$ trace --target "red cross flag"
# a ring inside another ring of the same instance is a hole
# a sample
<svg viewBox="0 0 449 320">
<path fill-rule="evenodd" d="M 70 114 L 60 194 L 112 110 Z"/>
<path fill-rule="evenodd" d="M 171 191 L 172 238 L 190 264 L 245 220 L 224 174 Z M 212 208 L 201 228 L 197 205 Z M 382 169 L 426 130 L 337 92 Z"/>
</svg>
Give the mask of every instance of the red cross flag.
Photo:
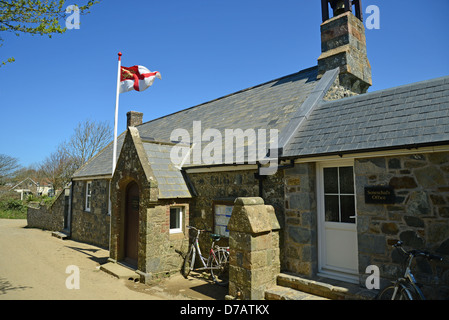
<svg viewBox="0 0 449 320">
<path fill-rule="evenodd" d="M 138 65 L 130 67 L 121 67 L 120 80 L 120 93 L 122 93 L 134 90 L 139 91 L 143 91 L 150 87 L 153 83 L 156 77 L 161 79 L 161 74 L 158 72 L 152 72 L 145 67 Z"/>
<path fill-rule="evenodd" d="M 135 90 L 140 92 L 145 90 L 151 86 L 156 78 L 161 79 L 161 74 L 158 72 L 152 72 L 145 67 L 137 65 L 130 67 L 121 67 L 121 58 L 122 54 L 120 51 L 118 54 L 118 66 L 116 90 L 115 122 L 114 125 L 114 135 L 112 173 L 113 175 L 115 170 L 117 159 L 117 141 L 118 119 L 119 99 L 120 93 L 122 93 L 130 91 Z"/>
</svg>

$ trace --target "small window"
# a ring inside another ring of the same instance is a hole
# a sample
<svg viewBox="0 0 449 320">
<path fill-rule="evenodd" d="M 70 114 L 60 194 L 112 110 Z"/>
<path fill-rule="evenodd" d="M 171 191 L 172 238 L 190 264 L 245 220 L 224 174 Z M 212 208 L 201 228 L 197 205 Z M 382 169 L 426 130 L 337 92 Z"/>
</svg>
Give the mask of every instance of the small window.
<svg viewBox="0 0 449 320">
<path fill-rule="evenodd" d="M 90 181 L 86 182 L 86 196 L 85 207 L 85 211 L 89 211 L 90 213 L 91 207 L 91 197 L 92 187 L 92 183 L 93 182 Z"/>
<path fill-rule="evenodd" d="M 354 178 L 353 167 L 332 167 L 330 168 L 324 168 L 324 191 L 325 217 L 325 221 L 329 222 L 350 223 L 355 223 L 355 218 L 356 213 L 355 204 Z"/>
<path fill-rule="evenodd" d="M 170 208 L 170 233 L 181 233 L 183 232 L 182 228 L 183 208 L 179 207 L 174 207 Z"/>
</svg>

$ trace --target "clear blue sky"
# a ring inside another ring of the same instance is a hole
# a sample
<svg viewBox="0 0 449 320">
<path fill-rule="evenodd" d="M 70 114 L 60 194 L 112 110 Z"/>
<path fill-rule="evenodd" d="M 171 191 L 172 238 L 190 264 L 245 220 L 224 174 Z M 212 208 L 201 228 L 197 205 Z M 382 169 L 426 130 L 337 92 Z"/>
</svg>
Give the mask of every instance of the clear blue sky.
<svg viewBox="0 0 449 320">
<path fill-rule="evenodd" d="M 81 17 L 81 28 L 51 38 L 35 36 L 3 34 L 4 44 L 0 49 L 0 61 L 14 56 L 16 62 L 0 68 L 0 152 L 18 158 L 23 166 L 41 162 L 53 151 L 60 142 L 69 138 L 78 123 L 86 119 L 114 123 L 115 93 L 117 70 L 117 52 L 122 51 L 123 66 L 142 65 L 153 71 L 160 71 L 163 77 L 144 93 L 131 92 L 120 94 L 119 133 L 125 130 L 127 110 L 144 112 L 144 122 L 316 65 L 320 50 L 321 5 L 319 0 L 206 0 L 132 1 L 104 0 L 91 9 L 91 14 Z M 449 75 L 449 39 L 447 22 L 449 13 L 449 0 L 420 1 L 416 0 L 363 0 L 363 7 L 376 4 L 380 9 L 380 30 L 367 30 L 368 55 L 373 71 L 373 91 Z"/>
</svg>

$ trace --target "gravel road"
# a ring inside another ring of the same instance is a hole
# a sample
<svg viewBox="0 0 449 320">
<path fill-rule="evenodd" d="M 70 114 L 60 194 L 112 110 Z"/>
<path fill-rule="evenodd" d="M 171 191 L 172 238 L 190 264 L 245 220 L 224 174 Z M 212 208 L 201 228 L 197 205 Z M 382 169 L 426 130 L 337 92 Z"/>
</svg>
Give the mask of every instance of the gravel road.
<svg viewBox="0 0 449 320">
<path fill-rule="evenodd" d="M 209 283 L 200 277 L 196 277 L 186 280 L 180 275 L 176 275 L 167 280 L 150 286 L 126 280 L 120 280 L 98 269 L 100 265 L 106 262 L 108 255 L 108 251 L 98 247 L 70 240 L 61 240 L 52 236 L 51 232 L 34 229 L 26 228 L 27 220 L 10 220 L 0 219 L 0 300 L 168 300 L 221 300 L 226 293 L 223 288 Z M 79 271 L 79 289 L 67 289 L 66 281 L 71 287 L 77 283 L 72 281 L 75 275 L 73 271 L 66 272 L 68 266 L 76 266 Z"/>
</svg>

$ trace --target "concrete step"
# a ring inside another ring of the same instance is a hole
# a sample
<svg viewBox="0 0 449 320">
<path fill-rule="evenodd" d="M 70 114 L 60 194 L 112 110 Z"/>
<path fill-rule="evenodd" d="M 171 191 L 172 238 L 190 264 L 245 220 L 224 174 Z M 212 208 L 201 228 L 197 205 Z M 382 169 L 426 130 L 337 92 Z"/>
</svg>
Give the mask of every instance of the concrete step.
<svg viewBox="0 0 449 320">
<path fill-rule="evenodd" d="M 376 296 L 377 292 L 365 288 L 358 285 L 330 279 L 318 277 L 314 279 L 310 279 L 296 275 L 285 273 L 280 273 L 277 278 L 277 285 L 299 291 L 305 293 L 314 295 L 332 300 L 371 300 Z"/>
<path fill-rule="evenodd" d="M 53 236 L 62 240 L 66 240 L 69 239 L 69 235 L 63 232 L 58 231 L 54 231 L 53 233 L 52 231 L 52 236 Z"/>
<path fill-rule="evenodd" d="M 137 281 L 141 278 L 140 277 L 134 270 L 120 264 L 112 262 L 108 262 L 100 266 L 100 270 L 105 272 L 119 279 L 123 279 L 128 280 Z"/>
<path fill-rule="evenodd" d="M 310 294 L 290 288 L 281 286 L 275 286 L 265 291 L 265 299 L 268 300 L 330 300 L 327 298 Z"/>
</svg>

